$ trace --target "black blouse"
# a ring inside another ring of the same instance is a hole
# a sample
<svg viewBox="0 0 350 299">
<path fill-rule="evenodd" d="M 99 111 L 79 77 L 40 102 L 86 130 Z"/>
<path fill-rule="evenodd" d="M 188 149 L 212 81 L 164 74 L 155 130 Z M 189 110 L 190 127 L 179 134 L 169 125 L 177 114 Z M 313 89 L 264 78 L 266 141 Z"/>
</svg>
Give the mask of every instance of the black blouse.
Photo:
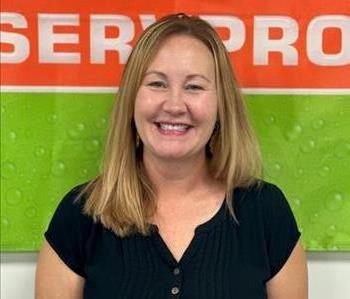
<svg viewBox="0 0 350 299">
<path fill-rule="evenodd" d="M 217 298 L 258 299 L 267 298 L 265 285 L 285 264 L 300 236 L 294 217 L 286 199 L 278 187 L 264 181 L 262 187 L 236 188 L 234 192 L 234 206 L 239 225 L 231 217 L 224 201 L 219 211 L 209 220 L 196 228 L 194 237 L 179 262 L 177 262 L 156 230 L 148 236 L 136 234 L 122 239 L 98 223 L 94 223 L 90 217 L 82 214 L 81 210 L 83 201 L 73 202 L 82 186 L 72 189 L 61 201 L 45 233 L 46 239 L 65 264 L 76 273 L 85 278 L 84 295 L 85 299 L 152 298 L 177 298 L 196 299 Z"/>
</svg>

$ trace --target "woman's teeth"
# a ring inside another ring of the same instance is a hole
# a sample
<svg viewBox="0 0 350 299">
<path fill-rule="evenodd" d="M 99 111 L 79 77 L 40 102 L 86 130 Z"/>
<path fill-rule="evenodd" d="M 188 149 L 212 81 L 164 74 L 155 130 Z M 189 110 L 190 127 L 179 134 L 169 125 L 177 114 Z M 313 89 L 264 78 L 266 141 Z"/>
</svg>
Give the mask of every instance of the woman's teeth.
<svg viewBox="0 0 350 299">
<path fill-rule="evenodd" d="M 182 132 L 186 131 L 189 127 L 188 125 L 180 124 L 171 124 L 159 123 L 159 127 L 163 130 L 172 131 L 182 131 Z"/>
</svg>

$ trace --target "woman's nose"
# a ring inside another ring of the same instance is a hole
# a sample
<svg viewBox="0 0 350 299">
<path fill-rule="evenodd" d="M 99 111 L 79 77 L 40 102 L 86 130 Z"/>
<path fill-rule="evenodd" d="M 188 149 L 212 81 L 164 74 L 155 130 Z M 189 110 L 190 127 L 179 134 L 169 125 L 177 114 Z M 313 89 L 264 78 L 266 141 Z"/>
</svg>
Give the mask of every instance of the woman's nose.
<svg viewBox="0 0 350 299">
<path fill-rule="evenodd" d="M 170 89 L 166 96 L 166 97 L 163 104 L 163 110 L 166 112 L 174 114 L 180 114 L 186 112 L 186 104 L 184 100 L 184 95 L 181 89 L 175 88 L 171 89 Z"/>
</svg>

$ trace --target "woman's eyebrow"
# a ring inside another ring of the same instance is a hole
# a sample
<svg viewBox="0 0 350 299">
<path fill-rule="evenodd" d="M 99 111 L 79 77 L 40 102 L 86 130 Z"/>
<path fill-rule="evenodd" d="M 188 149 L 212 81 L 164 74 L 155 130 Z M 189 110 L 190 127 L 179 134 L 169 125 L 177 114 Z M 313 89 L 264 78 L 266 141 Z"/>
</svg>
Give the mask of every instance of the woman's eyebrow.
<svg viewBox="0 0 350 299">
<path fill-rule="evenodd" d="M 164 79 L 168 78 L 167 77 L 164 73 L 159 71 L 154 70 L 150 70 L 152 71 L 149 71 L 145 73 L 145 77 L 149 75 L 150 75 L 154 74 L 159 76 L 163 78 Z"/>
<path fill-rule="evenodd" d="M 204 75 L 195 73 L 196 74 L 191 74 L 187 76 L 186 77 L 187 80 L 194 79 L 192 78 L 199 77 L 210 83 L 211 83 L 211 80 L 205 76 Z"/>
<path fill-rule="evenodd" d="M 195 73 L 194 74 L 190 74 L 186 76 L 186 80 L 195 79 L 193 78 L 199 77 L 210 83 L 211 83 L 211 80 L 205 76 L 201 74 Z M 151 71 L 146 72 L 145 77 L 149 75 L 154 74 L 159 76 L 165 79 L 167 78 L 166 74 L 160 71 L 153 70 L 149 70 Z"/>
</svg>

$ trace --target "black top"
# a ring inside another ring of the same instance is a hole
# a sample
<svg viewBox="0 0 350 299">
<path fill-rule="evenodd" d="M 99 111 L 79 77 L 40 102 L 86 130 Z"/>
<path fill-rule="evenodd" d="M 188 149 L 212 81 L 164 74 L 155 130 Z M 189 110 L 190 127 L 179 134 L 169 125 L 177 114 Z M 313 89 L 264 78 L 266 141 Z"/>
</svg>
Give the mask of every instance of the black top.
<svg viewBox="0 0 350 299">
<path fill-rule="evenodd" d="M 85 278 L 84 299 L 151 298 L 179 298 L 194 299 L 219 298 L 258 299 L 267 298 L 265 283 L 277 273 L 286 262 L 300 235 L 291 210 L 282 192 L 274 185 L 264 182 L 261 188 L 237 188 L 234 192 L 234 207 L 239 224 L 236 223 L 230 215 L 224 201 L 219 211 L 209 220 L 196 228 L 194 237 L 179 262 L 177 262 L 156 230 L 149 237 L 138 234 L 123 238 L 118 237 L 111 231 L 81 213 L 82 202 L 73 203 L 81 187 L 74 188 L 63 198 L 56 211 L 45 234 L 46 239 L 66 265 L 76 273 Z"/>
</svg>

